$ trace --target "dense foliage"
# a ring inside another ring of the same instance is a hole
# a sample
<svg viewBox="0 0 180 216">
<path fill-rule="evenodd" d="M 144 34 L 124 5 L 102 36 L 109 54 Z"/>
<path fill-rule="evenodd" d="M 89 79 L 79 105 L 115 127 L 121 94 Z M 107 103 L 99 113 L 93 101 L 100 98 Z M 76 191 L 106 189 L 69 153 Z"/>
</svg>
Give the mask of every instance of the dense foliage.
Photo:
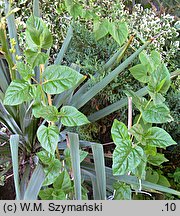
<svg viewBox="0 0 180 216">
<path fill-rule="evenodd" d="M 0 147 L 1 162 L 0 185 L 4 185 L 7 173 L 13 169 L 15 190 L 17 199 L 34 199 L 38 197 L 42 199 L 108 199 L 137 199 L 134 192 L 150 196 L 151 189 L 168 193 L 179 196 L 179 192 L 168 187 L 178 188 L 178 169 L 174 170 L 174 174 L 163 174 L 163 164 L 168 161 L 164 154 L 163 149 L 175 144 L 178 139 L 178 130 L 177 126 L 179 115 L 178 95 L 179 75 L 178 40 L 179 22 L 176 17 L 164 13 L 163 3 L 147 1 L 139 5 L 140 1 L 104 1 L 90 1 L 86 3 L 79 1 L 40 1 L 27 1 L 7 2 L 1 5 L 1 11 L 3 15 L 0 25 L 0 36 L 2 57 L 0 61 L 2 81 L 0 79 L 0 120 L 4 127 L 0 131 Z M 94 142 L 111 142 L 111 132 L 114 145 L 110 153 L 112 169 L 105 166 L 103 146 Z M 174 177 L 177 187 L 170 182 Z M 39 182 L 34 186 L 35 179 Z M 16 22 L 17 30 L 13 27 Z"/>
</svg>

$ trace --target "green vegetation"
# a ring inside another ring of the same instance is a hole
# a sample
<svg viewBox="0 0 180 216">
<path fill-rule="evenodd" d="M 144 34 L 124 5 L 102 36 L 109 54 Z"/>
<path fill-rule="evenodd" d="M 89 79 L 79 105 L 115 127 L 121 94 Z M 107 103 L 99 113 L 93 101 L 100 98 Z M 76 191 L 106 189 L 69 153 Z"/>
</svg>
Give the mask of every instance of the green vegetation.
<svg viewBox="0 0 180 216">
<path fill-rule="evenodd" d="M 163 152 L 168 147 L 176 144 L 178 129 L 174 130 L 171 137 L 172 127 L 177 128 L 178 104 L 178 78 L 179 73 L 177 52 L 178 36 L 178 23 L 173 16 L 164 14 L 160 17 L 152 5 L 143 7 L 139 5 L 134 5 L 131 11 L 131 1 L 125 4 L 116 0 L 113 5 L 108 2 L 90 1 L 86 4 L 79 1 L 36 1 L 18 1 L 14 3 L 6 0 L 1 7 L 0 36 L 1 54 L 0 65 L 0 120 L 2 127 L 0 134 L 0 189 L 5 189 L 9 173 L 13 175 L 13 184 L 15 188 L 11 199 L 26 200 L 38 199 L 51 200 L 94 199 L 98 200 L 115 199 L 138 199 L 144 199 L 143 193 L 150 198 L 152 190 L 175 199 L 180 196 L 178 176 L 178 168 L 172 173 L 165 174 L 163 167 L 168 160 Z M 110 150 L 110 157 L 106 155 L 102 137 L 105 133 L 109 136 L 105 142 L 116 144 Z M 110 165 L 106 164 L 109 157 Z M 173 178 L 176 184 L 171 184 Z"/>
</svg>

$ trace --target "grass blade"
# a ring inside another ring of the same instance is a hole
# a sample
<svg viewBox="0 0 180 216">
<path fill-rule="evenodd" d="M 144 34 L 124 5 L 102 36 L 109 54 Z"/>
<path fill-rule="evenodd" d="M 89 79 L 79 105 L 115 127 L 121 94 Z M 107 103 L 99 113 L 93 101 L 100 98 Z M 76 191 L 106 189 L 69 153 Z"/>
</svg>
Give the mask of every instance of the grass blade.
<svg viewBox="0 0 180 216">
<path fill-rule="evenodd" d="M 79 97 L 83 96 L 83 93 L 84 95 L 86 91 L 87 92 L 89 84 L 90 84 L 92 80 L 90 79 L 85 83 L 81 86 L 81 87 L 73 96 L 71 103 L 73 104 Z M 117 58 L 121 53 L 123 50 L 124 46 L 120 48 L 106 63 L 103 67 L 103 69 L 102 73 L 105 69 L 105 71 L 109 69 L 114 63 L 117 59 Z M 101 72 L 99 73 L 95 73 L 94 78 L 98 78 L 96 77 L 100 76 Z"/>
<path fill-rule="evenodd" d="M 54 64 L 61 64 L 61 62 L 66 51 L 72 38 L 73 34 L 73 29 L 71 25 L 70 26 L 67 32 L 67 35 L 58 54 L 56 59 L 55 60 Z"/>
<path fill-rule="evenodd" d="M 129 57 L 121 64 L 109 74 L 105 77 L 99 82 L 96 84 L 81 97 L 76 101 L 72 104 L 71 105 L 76 107 L 78 109 L 82 107 L 85 104 L 98 93 L 105 87 L 119 74 L 140 54 L 142 50 L 143 50 L 149 45 L 151 41 L 148 41 L 143 45 L 134 53 Z"/>
<path fill-rule="evenodd" d="M 112 192 L 113 192 L 113 190 L 112 186 L 114 182 L 118 180 L 119 181 L 129 184 L 132 184 L 136 186 L 139 186 L 139 181 L 137 177 L 128 175 L 117 176 L 113 176 L 112 169 L 108 167 L 105 167 L 106 174 L 107 188 L 109 190 Z M 142 180 L 142 187 L 148 189 L 146 188 L 156 190 L 162 192 L 171 194 L 175 195 L 180 196 L 180 192 L 172 189 L 170 188 L 155 184 Z M 93 174 L 95 174 L 94 165 L 91 163 L 90 163 L 83 161 L 81 164 L 82 169 L 86 170 L 92 173 Z"/>
<path fill-rule="evenodd" d="M 44 173 L 42 165 L 38 164 L 33 173 L 30 180 L 24 196 L 23 200 L 33 200 L 37 199 L 39 192 L 45 179 L 45 173 Z"/>
<path fill-rule="evenodd" d="M 26 191 L 29 180 L 29 177 L 31 169 L 30 164 L 28 163 L 25 168 L 25 170 L 21 179 L 20 186 L 21 197 L 24 197 L 25 191 Z"/>
<path fill-rule="evenodd" d="M 15 19 L 14 14 L 12 14 L 7 17 L 7 21 L 8 31 L 10 39 L 13 39 L 14 38 L 16 42 L 15 46 L 17 55 L 19 55 L 20 57 L 21 53 L 20 50 L 17 36 L 17 32 L 15 23 Z M 9 4 L 7 0 L 5 0 L 5 11 L 7 15 L 9 11 Z M 14 61 L 15 64 L 15 59 L 13 59 Z"/>
<path fill-rule="evenodd" d="M 78 134 L 72 133 L 69 132 L 68 135 L 69 142 L 70 144 L 71 160 L 72 164 L 72 168 L 74 179 L 75 194 L 75 198 L 76 200 L 80 200 L 82 199 L 81 188 L 81 177 L 80 164 L 80 160 L 79 143 L 79 139 Z"/>
<path fill-rule="evenodd" d="M 114 112 L 118 110 L 127 105 L 127 98 L 128 97 L 124 98 L 104 108 L 94 113 L 89 116 L 88 117 L 89 121 L 94 122 Z M 143 88 L 137 91 L 136 94 L 139 96 L 143 96 L 147 94 L 148 93 L 147 88 L 148 87 L 143 87 Z"/>
<path fill-rule="evenodd" d="M 100 144 L 93 144 L 91 145 L 93 154 L 95 167 L 97 182 L 99 192 L 100 196 L 100 200 L 106 200 L 106 179 L 105 168 L 104 157 L 103 146 Z"/>
<path fill-rule="evenodd" d="M 82 169 L 83 178 L 87 181 L 88 178 L 90 178 L 92 183 L 93 196 L 94 200 L 99 200 L 101 199 L 97 183 L 96 176 L 92 174 L 93 173 L 87 171 L 87 170 Z"/>
<path fill-rule="evenodd" d="M 114 112 L 118 110 L 127 105 L 127 98 L 128 97 L 124 98 L 104 108 L 94 113 L 89 116 L 88 117 L 89 121 L 94 122 Z M 142 88 L 136 92 L 137 96 L 145 96 L 148 92 L 147 87 L 144 87 Z M 178 76 L 179 72 L 178 70 L 172 73 L 171 74 L 171 79 L 172 79 L 176 76 Z"/>
<path fill-rule="evenodd" d="M 0 86 L 4 94 L 8 86 L 8 81 L 7 80 L 4 72 L 5 72 L 3 69 L 1 62 L 0 60 L 0 78 L 1 76 L 0 82 Z"/>
<path fill-rule="evenodd" d="M 39 0 L 33 0 L 33 15 L 39 17 L 40 17 L 40 11 L 39 4 Z"/>
<path fill-rule="evenodd" d="M 22 134 L 22 132 L 18 125 L 14 119 L 8 112 L 2 103 L 0 99 L 0 117 L 1 121 L 5 123 L 9 130 L 15 134 L 23 135 Z"/>
<path fill-rule="evenodd" d="M 19 139 L 19 135 L 15 134 L 17 135 L 11 135 L 10 138 L 10 146 L 12 159 L 13 171 L 14 176 L 14 180 L 16 195 L 16 199 L 19 200 L 21 199 L 20 193 L 19 176 L 19 170 L 18 155 L 18 151 Z"/>
</svg>

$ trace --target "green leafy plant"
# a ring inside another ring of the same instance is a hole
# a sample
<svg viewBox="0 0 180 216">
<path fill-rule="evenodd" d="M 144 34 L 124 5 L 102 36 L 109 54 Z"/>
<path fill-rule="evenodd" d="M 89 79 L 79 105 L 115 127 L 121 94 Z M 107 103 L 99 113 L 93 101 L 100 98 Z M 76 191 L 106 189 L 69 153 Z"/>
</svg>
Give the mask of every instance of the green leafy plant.
<svg viewBox="0 0 180 216">
<path fill-rule="evenodd" d="M 77 126 L 89 123 L 90 117 L 89 120 L 78 110 L 87 103 L 105 87 L 119 74 L 154 40 L 150 39 L 114 69 L 112 66 L 119 56 L 123 56 L 132 39 L 124 39 L 125 44 L 118 51 L 103 67 L 111 71 L 103 79 L 96 83 L 89 89 L 88 87 L 93 78 L 87 81 L 75 92 L 75 90 L 86 78 L 71 67 L 61 65 L 63 57 L 68 47 L 73 35 L 73 28 L 70 26 L 63 44 L 53 64 L 49 64 L 49 52 L 52 45 L 52 36 L 45 24 L 39 16 L 39 2 L 35 0 L 33 3 L 33 14 L 27 21 L 26 32 L 26 49 L 22 54 L 19 48 L 18 39 L 16 32 L 14 21 L 14 13 L 18 10 L 11 10 L 11 5 L 6 0 L 6 17 L 1 18 L 0 31 L 1 51 L 5 59 L 1 59 L 1 68 L 0 72 L 2 76 L 0 83 L 0 120 L 5 125 L 8 130 L 8 136 L 2 132 L 1 137 L 1 141 L 6 141 L 6 146 L 10 146 L 16 193 L 16 199 L 37 199 L 39 191 L 41 199 L 78 199 L 87 198 L 87 191 L 82 185 L 81 170 L 85 179 L 90 178 L 93 186 L 93 192 L 96 199 L 106 199 L 106 172 L 109 172 L 108 190 L 112 192 L 112 184 L 115 180 L 112 176 L 112 169 L 108 170 L 104 165 L 104 159 L 102 146 L 98 144 L 80 142 L 77 134 L 67 133 L 68 127 Z M 80 147 L 86 147 L 92 146 L 93 152 L 94 164 L 84 162 L 80 163 L 86 156 L 86 153 L 80 151 Z M 137 185 L 136 178 L 131 178 L 131 176 L 118 177 L 123 182 Z M 160 190 L 177 194 L 177 192 L 163 187 L 158 189 Z M 149 188 L 158 188 L 158 186 L 144 182 L 143 184 Z M 66 183 L 72 186 L 69 190 L 65 187 Z M 8 37 L 6 31 L 6 20 L 9 33 Z M 62 149 L 64 153 L 64 157 L 59 153 Z M 63 146 L 63 141 L 66 141 L 66 146 Z M 101 168 L 98 164 L 100 159 Z M 123 102 L 124 107 L 127 101 Z M 22 171 L 19 165 L 23 166 Z M 10 48 L 8 42 L 8 38 L 10 43 Z M 66 158 L 69 157 L 71 162 Z M 69 175 L 67 178 L 67 171 Z"/>
<path fill-rule="evenodd" d="M 123 175 L 129 173 L 138 177 L 140 180 L 145 179 L 151 182 L 169 187 L 170 185 L 167 179 L 160 173 L 151 170 L 147 170 L 147 166 L 159 166 L 164 162 L 168 161 L 162 153 L 158 153 L 157 149 L 162 148 L 164 149 L 169 146 L 177 144 L 164 129 L 156 126 L 158 124 L 172 121 L 173 119 L 170 114 L 170 110 L 164 103 L 165 99 L 164 97 L 170 86 L 170 75 L 167 68 L 163 62 L 161 62 L 159 53 L 152 51 L 149 56 L 146 52 L 142 52 L 139 57 L 141 63 L 129 69 L 134 78 L 140 82 L 147 83 L 148 87 L 149 98 L 147 97 L 140 97 L 131 90 L 126 90 L 125 92 L 128 97 L 130 102 L 132 102 L 140 113 L 135 119 L 133 126 L 132 123 L 132 108 L 130 103 L 128 123 L 128 129 L 124 123 L 114 120 L 111 132 L 113 141 L 117 145 L 113 153 L 113 175 Z M 117 191 L 119 190 L 115 187 Z M 155 124 L 155 126 L 151 124 Z"/>
</svg>

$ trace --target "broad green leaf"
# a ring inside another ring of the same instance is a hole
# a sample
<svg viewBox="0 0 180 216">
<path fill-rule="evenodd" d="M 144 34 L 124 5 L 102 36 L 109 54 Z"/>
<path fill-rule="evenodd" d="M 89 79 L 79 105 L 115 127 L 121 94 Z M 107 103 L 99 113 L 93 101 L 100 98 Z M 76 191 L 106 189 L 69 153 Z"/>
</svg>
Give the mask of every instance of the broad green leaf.
<svg viewBox="0 0 180 216">
<path fill-rule="evenodd" d="M 82 15 L 83 8 L 82 5 L 79 4 L 70 0 L 65 0 L 65 3 L 67 10 L 74 19 L 75 19 L 79 16 Z"/>
<path fill-rule="evenodd" d="M 159 174 L 155 171 L 149 168 L 148 168 L 146 172 L 146 176 L 145 180 L 149 182 L 151 182 L 157 184 L 157 183 L 159 179 Z"/>
<path fill-rule="evenodd" d="M 142 64 L 146 66 L 149 74 L 151 74 L 161 63 L 161 58 L 159 53 L 158 52 L 153 50 L 149 56 L 145 51 L 144 51 L 140 53 L 139 58 Z"/>
<path fill-rule="evenodd" d="M 68 148 L 66 148 L 63 153 L 65 158 L 66 165 L 69 169 L 70 168 L 72 167 L 71 162 L 71 158 L 70 149 Z M 80 164 L 87 156 L 88 154 L 89 153 L 80 149 L 79 151 L 80 155 Z"/>
<path fill-rule="evenodd" d="M 34 107 L 35 111 L 34 113 L 36 118 L 37 116 L 38 118 L 41 117 L 48 121 L 52 121 L 54 122 L 58 121 L 58 114 L 59 116 L 57 108 L 54 106 L 41 106 L 43 105 L 40 106 L 36 109 L 35 110 L 36 106 L 35 105 L 35 109 Z"/>
<path fill-rule="evenodd" d="M 32 99 L 32 87 L 27 81 L 21 80 L 15 80 L 13 81 L 12 81 L 7 90 L 5 94 L 4 103 L 4 105 L 8 105 L 12 106 L 20 104 L 26 101 L 28 101 Z"/>
<path fill-rule="evenodd" d="M 155 105 L 158 104 L 162 104 L 165 100 L 165 99 L 162 94 L 155 92 L 154 93 L 149 91 L 149 94 L 153 100 L 153 101 Z"/>
<path fill-rule="evenodd" d="M 171 137 L 164 129 L 157 127 L 153 127 L 148 130 L 147 134 L 144 135 L 145 141 L 147 145 L 149 145 L 162 148 L 166 148 L 168 146 L 176 144 L 176 143 Z"/>
<path fill-rule="evenodd" d="M 131 190 L 131 187 L 128 185 L 124 183 L 119 182 L 115 182 L 113 186 L 113 187 L 115 191 L 114 200 L 131 200 L 131 192 L 132 194 Z"/>
<path fill-rule="evenodd" d="M 157 184 L 160 185 L 167 187 L 170 187 L 171 186 L 168 180 L 165 176 L 161 175 L 159 175 L 159 178 Z"/>
<path fill-rule="evenodd" d="M 66 66 L 56 65 L 51 65 L 46 68 L 43 74 L 44 81 L 43 86 L 44 91 L 49 94 L 58 94 L 73 87 L 74 86 L 84 77 L 76 71 Z"/>
<path fill-rule="evenodd" d="M 44 150 L 42 151 L 41 151 L 37 153 L 36 154 L 43 164 L 49 165 L 52 161 L 54 161 L 55 158 L 54 155 L 53 155 L 50 153 Z"/>
<path fill-rule="evenodd" d="M 41 199 L 42 200 L 53 200 L 53 195 L 52 194 L 54 190 L 53 188 L 45 188 L 47 189 L 40 190 L 39 195 L 39 196 Z"/>
<path fill-rule="evenodd" d="M 139 165 L 132 171 L 135 176 L 139 178 L 137 179 L 141 179 L 145 180 L 146 173 L 147 159 L 146 155 L 144 154 L 142 159 Z"/>
<path fill-rule="evenodd" d="M 113 174 L 116 175 L 123 175 L 130 171 L 134 170 L 140 163 L 144 153 L 142 148 L 138 146 L 134 147 L 132 147 L 132 144 L 130 140 L 125 140 L 127 141 L 122 141 L 115 149 L 113 153 L 113 166 L 112 164 Z"/>
<path fill-rule="evenodd" d="M 42 91 L 42 87 L 39 83 L 37 86 L 34 94 L 34 98 L 33 98 L 36 104 L 37 103 L 41 104 L 41 103 L 43 100 L 45 104 L 48 104 L 48 99 L 47 101 L 46 96 L 43 90 Z"/>
<path fill-rule="evenodd" d="M 180 168 L 176 168 L 176 170 L 172 176 L 173 176 L 175 182 L 180 183 Z"/>
<path fill-rule="evenodd" d="M 128 30 L 127 23 L 125 22 L 121 22 L 123 23 L 118 23 L 118 25 L 117 25 L 114 23 L 109 23 L 109 32 L 117 43 L 121 46 L 127 39 L 128 35 Z"/>
<path fill-rule="evenodd" d="M 146 65 L 140 64 L 138 64 L 134 66 L 129 69 L 134 78 L 143 83 L 147 83 L 149 81 L 148 70 Z"/>
<path fill-rule="evenodd" d="M 57 178 L 55 182 L 53 183 L 53 187 L 56 189 L 61 189 L 66 193 L 70 192 L 72 189 L 71 180 L 67 171 L 68 170 L 64 170 L 64 171 L 60 173 L 60 174 Z"/>
<path fill-rule="evenodd" d="M 108 27 L 109 29 L 109 24 L 110 24 L 108 20 L 106 19 L 104 19 L 102 23 L 99 23 L 99 21 L 97 21 L 98 23 L 98 27 L 97 27 L 96 28 L 94 31 L 94 35 L 96 40 L 98 40 L 102 38 L 108 34 L 109 30 Z M 96 23 L 96 27 L 97 25 Z"/>
<path fill-rule="evenodd" d="M 34 102 L 32 106 L 32 111 L 33 115 L 37 118 L 40 118 L 41 117 L 41 113 L 39 112 L 42 108 L 43 110 L 44 105 L 42 104 L 48 104 L 48 101 L 44 91 L 43 91 L 41 86 L 39 85 L 38 84 L 34 92 Z"/>
<path fill-rule="evenodd" d="M 150 54 L 151 58 L 153 61 L 155 66 L 157 66 L 161 64 L 161 58 L 160 53 L 154 50 L 150 52 L 152 53 Z"/>
<path fill-rule="evenodd" d="M 88 152 L 86 151 L 84 151 L 80 149 L 79 152 L 80 150 L 80 163 L 88 156 Z"/>
<path fill-rule="evenodd" d="M 152 105 L 148 106 L 148 108 L 142 112 L 142 116 L 144 121 L 150 123 L 162 123 L 171 122 L 173 119 L 170 114 L 170 111 L 168 107 L 164 104 L 158 104 L 156 105 Z"/>
<path fill-rule="evenodd" d="M 136 124 L 134 125 L 133 125 L 129 131 L 136 139 L 138 142 L 142 142 L 143 141 L 143 137 L 144 131 L 141 125 L 140 124 Z"/>
<path fill-rule="evenodd" d="M 35 115 L 35 118 L 40 118 L 41 116 L 40 110 L 43 109 L 44 106 L 40 103 L 36 102 L 35 102 L 32 107 L 32 113 L 34 117 Z"/>
<path fill-rule="evenodd" d="M 89 123 L 89 122 L 86 116 L 82 113 L 78 111 L 75 107 L 69 106 L 63 106 L 60 110 L 59 116 L 60 114 L 61 118 L 61 123 L 66 126 L 78 126 Z"/>
<path fill-rule="evenodd" d="M 146 145 L 144 149 L 144 150 L 147 156 L 148 155 L 155 156 L 157 153 L 157 148 L 154 146 Z"/>
<path fill-rule="evenodd" d="M 58 143 L 59 137 L 59 131 L 57 127 L 53 125 L 52 125 L 48 127 L 47 127 L 43 125 L 42 125 L 38 128 L 37 133 L 37 137 L 39 141 L 40 142 L 42 147 L 47 151 L 53 155 Z"/>
<path fill-rule="evenodd" d="M 53 160 L 49 165 L 49 166 L 44 168 L 44 171 L 46 175 L 45 181 L 43 182 L 43 186 L 46 186 L 51 184 L 54 183 L 58 176 L 59 176 L 61 167 L 61 162 L 57 159 Z"/>
<path fill-rule="evenodd" d="M 32 16 L 27 20 L 26 25 L 27 26 L 26 33 L 26 40 L 28 45 L 30 49 L 35 49 L 40 48 L 47 49 L 51 47 L 52 43 L 52 36 L 45 24 L 42 20 L 41 18 L 33 16 Z"/>
<path fill-rule="evenodd" d="M 111 131 L 111 135 L 114 142 L 117 146 L 122 144 L 120 143 L 127 140 L 130 140 L 130 137 L 128 133 L 128 130 L 125 124 L 115 119 L 112 126 Z"/>
<path fill-rule="evenodd" d="M 139 114 L 135 116 L 134 121 L 134 125 L 138 124 L 137 123 L 142 126 L 140 127 L 143 128 L 143 133 L 146 133 L 151 126 L 152 128 L 152 123 L 148 123 L 143 120 L 140 116 L 140 114 Z"/>
<path fill-rule="evenodd" d="M 98 15 L 96 15 L 93 11 L 86 9 L 87 10 L 82 10 L 82 15 L 81 13 L 82 18 L 84 18 L 86 20 L 94 19 L 94 20 L 99 18 Z"/>
<path fill-rule="evenodd" d="M 34 75 L 32 69 L 26 64 L 23 63 L 25 62 L 19 62 L 19 60 L 16 64 L 18 72 L 19 72 L 23 79 L 27 81 L 28 80 Z"/>
<path fill-rule="evenodd" d="M 164 155 L 165 154 L 158 153 L 155 155 L 150 155 L 148 158 L 148 163 L 153 164 L 151 165 L 157 166 L 161 165 L 163 163 L 168 161 L 169 160 L 165 158 Z"/>
<path fill-rule="evenodd" d="M 140 111 L 144 110 L 145 107 L 148 102 L 147 101 L 144 97 L 141 97 L 136 94 L 136 93 L 131 90 L 125 90 L 124 92 L 128 97 L 132 97 L 132 101 L 138 110 L 139 109 Z"/>
<path fill-rule="evenodd" d="M 170 75 L 168 70 L 164 64 L 162 64 L 158 66 L 156 70 L 152 73 L 151 73 L 148 86 L 148 90 L 151 92 L 156 93 L 154 92 L 159 93 L 166 93 L 170 86 L 171 81 L 170 79 Z"/>
<path fill-rule="evenodd" d="M 87 188 L 83 187 L 81 187 L 82 195 L 82 200 L 88 200 L 88 192 L 89 192 Z"/>
<path fill-rule="evenodd" d="M 66 197 L 64 191 L 60 189 L 59 190 L 51 188 L 47 188 L 45 189 L 40 191 L 39 196 L 41 199 L 42 200 L 66 200 Z"/>
<path fill-rule="evenodd" d="M 35 66 L 39 66 L 41 64 L 45 64 L 48 58 L 48 55 L 45 53 L 33 51 L 29 49 L 25 51 L 25 54 L 27 61 L 31 66 L 33 69 Z"/>
<path fill-rule="evenodd" d="M 147 54 L 144 50 L 143 53 L 142 51 L 139 55 L 139 58 L 141 62 L 142 65 L 146 66 L 148 74 L 152 73 L 154 70 L 156 66 L 155 67 L 154 62 L 152 58 L 148 55 Z"/>
<path fill-rule="evenodd" d="M 52 194 L 53 198 L 53 200 L 66 200 L 66 196 L 63 190 L 59 189 L 60 190 L 54 190 Z"/>
</svg>

